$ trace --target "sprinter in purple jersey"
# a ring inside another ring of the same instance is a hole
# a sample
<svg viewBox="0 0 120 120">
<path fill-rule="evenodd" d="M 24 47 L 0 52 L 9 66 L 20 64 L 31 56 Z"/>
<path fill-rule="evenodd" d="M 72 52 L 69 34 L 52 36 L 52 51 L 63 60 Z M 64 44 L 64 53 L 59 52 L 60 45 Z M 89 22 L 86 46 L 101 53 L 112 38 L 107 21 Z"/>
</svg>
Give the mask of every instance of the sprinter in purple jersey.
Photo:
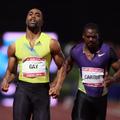
<svg viewBox="0 0 120 120">
<path fill-rule="evenodd" d="M 78 89 L 72 112 L 72 120 L 105 120 L 106 116 L 107 100 L 108 89 L 111 84 L 120 81 L 120 60 L 118 60 L 117 56 L 112 48 L 107 44 L 102 41 L 99 36 L 100 35 L 99 30 L 97 25 L 93 23 L 90 23 L 86 24 L 83 30 L 82 39 L 83 37 L 83 42 L 79 43 L 72 48 L 70 52 L 70 55 L 66 61 L 65 64 L 66 72 L 68 73 L 71 69 L 74 62 L 78 67 L 80 71 L 80 77 L 79 82 Z M 109 73 L 110 67 L 112 67 L 115 71 L 115 73 L 112 77 Z"/>
</svg>

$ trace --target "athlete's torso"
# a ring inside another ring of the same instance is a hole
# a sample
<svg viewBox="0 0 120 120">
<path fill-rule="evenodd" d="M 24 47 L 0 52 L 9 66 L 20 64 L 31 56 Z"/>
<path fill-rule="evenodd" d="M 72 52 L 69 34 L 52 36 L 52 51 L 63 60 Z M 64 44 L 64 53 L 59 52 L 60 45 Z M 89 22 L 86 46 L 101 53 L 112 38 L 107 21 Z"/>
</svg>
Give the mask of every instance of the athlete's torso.
<svg viewBox="0 0 120 120">
<path fill-rule="evenodd" d="M 51 58 L 50 49 L 50 45 L 51 37 L 46 34 L 42 32 L 40 35 L 40 36 L 35 42 L 35 44 L 33 48 L 30 46 L 29 42 L 26 38 L 26 36 L 21 37 L 20 39 L 15 42 L 15 46 L 16 50 L 15 54 L 17 58 L 19 67 L 19 80 L 20 80 L 31 83 L 45 83 L 49 82 L 49 69 Z"/>
<path fill-rule="evenodd" d="M 105 88 L 103 87 L 103 83 L 105 72 L 109 69 L 110 65 L 109 67 L 110 59 L 111 59 L 110 56 L 110 46 L 107 44 L 102 44 L 100 49 L 96 53 L 92 59 L 93 60 L 89 60 L 83 50 L 84 44 L 85 43 L 81 43 L 72 48 L 71 52 L 71 56 L 79 68 L 80 70 L 80 76 L 79 85 L 78 89 L 91 96 L 98 97 L 96 96 L 101 96 L 107 93 L 107 88 Z"/>
</svg>

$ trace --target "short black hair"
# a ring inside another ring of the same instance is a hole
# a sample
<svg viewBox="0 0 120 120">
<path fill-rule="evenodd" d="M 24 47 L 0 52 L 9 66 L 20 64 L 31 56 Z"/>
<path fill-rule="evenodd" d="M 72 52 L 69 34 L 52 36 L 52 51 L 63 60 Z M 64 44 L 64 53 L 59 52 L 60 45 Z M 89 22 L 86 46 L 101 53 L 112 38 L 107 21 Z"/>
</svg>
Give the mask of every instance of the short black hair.
<svg viewBox="0 0 120 120">
<path fill-rule="evenodd" d="M 100 32 L 97 24 L 95 23 L 89 23 L 85 25 L 83 29 L 83 33 L 85 33 L 86 29 L 95 29 L 99 35 L 100 33 Z"/>
</svg>

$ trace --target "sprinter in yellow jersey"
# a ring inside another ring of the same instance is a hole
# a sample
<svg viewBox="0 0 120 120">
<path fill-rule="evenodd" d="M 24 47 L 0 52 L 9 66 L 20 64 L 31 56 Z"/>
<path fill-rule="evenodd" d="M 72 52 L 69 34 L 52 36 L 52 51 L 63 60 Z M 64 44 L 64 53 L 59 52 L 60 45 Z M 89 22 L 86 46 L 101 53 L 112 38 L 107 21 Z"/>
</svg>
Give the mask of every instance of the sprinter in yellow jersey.
<svg viewBox="0 0 120 120">
<path fill-rule="evenodd" d="M 28 13 L 26 19 L 26 34 L 14 43 L 9 46 L 8 51 L 8 56 L 9 58 L 8 65 L 5 76 L 3 79 L 1 87 L 2 87 L 2 90 L 7 92 L 9 87 L 10 82 L 14 79 L 15 74 L 17 66 L 19 66 L 19 77 L 15 94 L 13 108 L 13 120 L 30 120 L 32 113 L 32 120 L 50 120 L 50 104 L 49 95 L 53 96 L 55 98 L 59 95 L 63 80 L 62 75 L 63 77 L 63 66 L 64 58 L 59 42 L 56 40 L 50 39 L 52 38 L 43 32 L 41 32 L 41 28 L 43 24 L 43 16 L 41 10 L 40 10 L 36 8 L 32 8 Z M 54 80 L 52 84 L 50 87 L 49 82 L 49 71 L 50 63 L 52 58 L 53 58 L 58 68 L 58 70 L 55 81 Z"/>
</svg>

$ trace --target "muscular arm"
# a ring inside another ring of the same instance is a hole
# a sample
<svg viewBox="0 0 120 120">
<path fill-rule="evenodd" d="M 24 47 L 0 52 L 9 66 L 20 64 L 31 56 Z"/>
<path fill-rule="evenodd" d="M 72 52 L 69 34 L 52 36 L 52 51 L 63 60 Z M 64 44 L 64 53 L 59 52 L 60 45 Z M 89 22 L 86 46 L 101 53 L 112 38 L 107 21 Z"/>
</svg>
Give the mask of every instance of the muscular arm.
<svg viewBox="0 0 120 120">
<path fill-rule="evenodd" d="M 17 71 L 17 61 L 15 55 L 15 44 L 13 44 L 9 46 L 8 49 L 8 66 L 4 77 L 1 85 L 3 91 L 8 91 L 8 88 L 10 83 L 15 77 L 15 75 Z"/>
<path fill-rule="evenodd" d="M 111 66 L 115 71 L 114 75 L 113 76 L 107 75 L 109 74 L 105 75 L 104 81 L 104 85 L 105 87 L 109 87 L 112 83 L 115 83 L 120 82 L 120 60 L 118 60 L 118 61 L 111 64 Z"/>
<path fill-rule="evenodd" d="M 114 50 L 111 48 L 110 55 L 111 60 L 110 58 L 111 62 L 110 60 L 110 65 L 115 72 L 112 76 L 110 75 L 107 74 L 109 73 L 105 74 L 104 82 L 104 85 L 108 87 L 109 86 L 113 83 L 120 82 L 120 61 L 117 56 Z"/>
<path fill-rule="evenodd" d="M 113 74 L 113 78 L 114 82 L 120 82 L 120 60 L 119 60 L 115 62 L 110 66 L 115 70 L 114 76 Z"/>
<path fill-rule="evenodd" d="M 56 78 L 55 79 L 51 85 L 51 87 L 49 93 L 51 96 L 56 97 L 59 95 L 59 92 L 62 86 L 64 79 L 65 75 L 63 74 L 65 73 L 64 70 L 64 63 L 65 59 L 59 43 L 57 40 L 52 40 L 50 46 L 52 58 L 53 58 L 56 64 L 58 69 Z"/>
<path fill-rule="evenodd" d="M 58 70 L 59 70 L 64 62 L 65 59 L 62 51 L 59 43 L 57 40 L 52 40 L 50 46 L 52 58 L 53 58 L 58 68 Z"/>
</svg>

